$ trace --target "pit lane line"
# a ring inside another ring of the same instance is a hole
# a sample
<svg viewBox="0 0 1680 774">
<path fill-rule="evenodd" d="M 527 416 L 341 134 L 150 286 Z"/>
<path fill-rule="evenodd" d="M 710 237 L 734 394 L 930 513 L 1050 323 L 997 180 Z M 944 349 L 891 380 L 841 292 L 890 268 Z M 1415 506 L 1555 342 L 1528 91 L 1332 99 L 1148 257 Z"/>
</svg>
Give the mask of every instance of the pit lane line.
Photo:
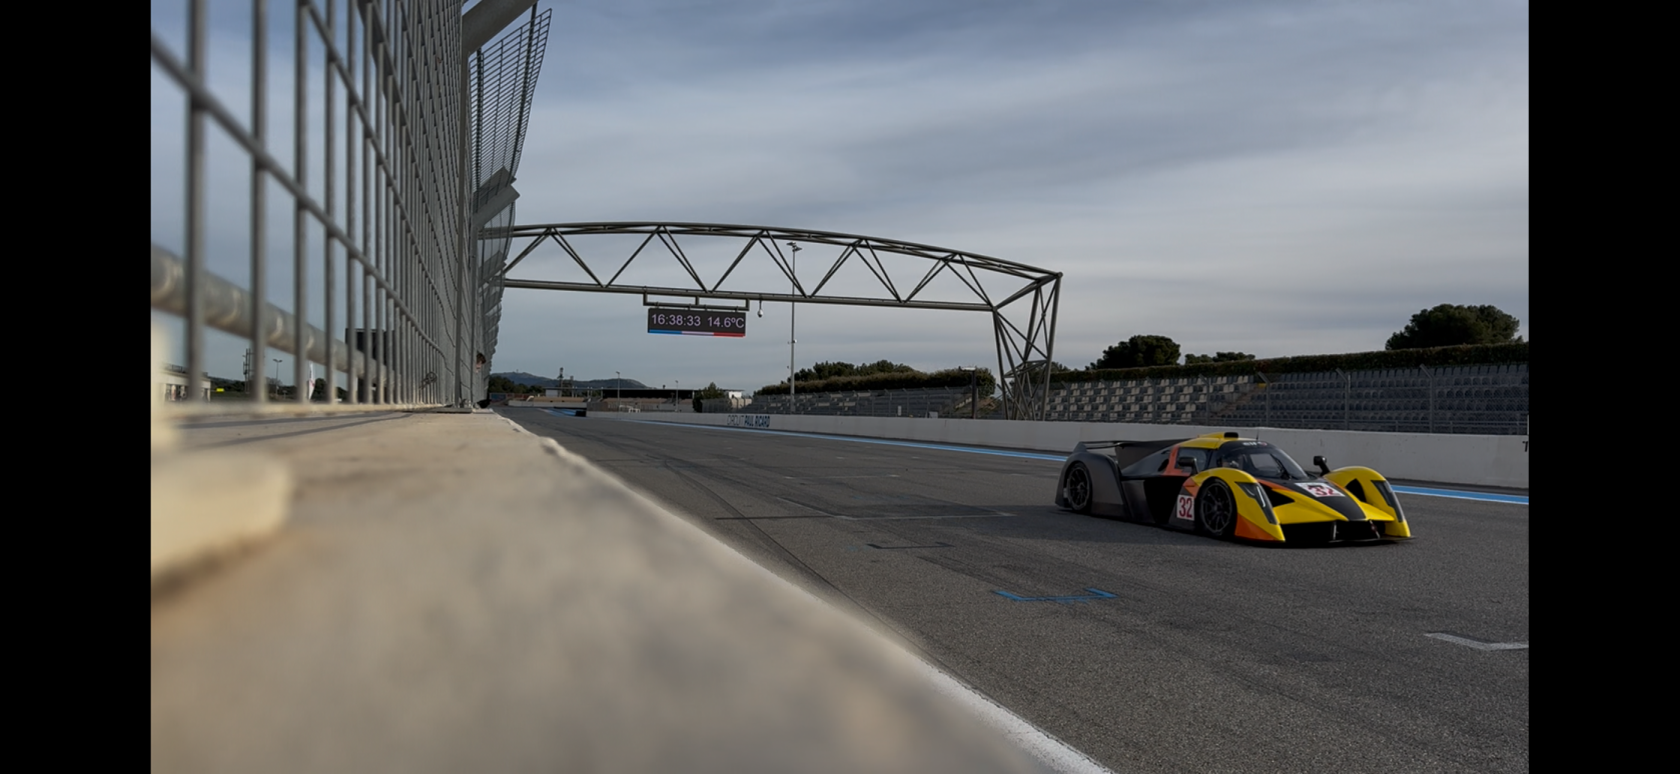
<svg viewBox="0 0 1680 774">
<path fill-rule="evenodd" d="M 613 420 L 670 427 L 678 427 L 743 432 L 818 439 L 991 455 L 1047 461 L 1063 462 L 1067 455 L 1051 455 L 1039 453 L 1009 451 L 972 447 L 821 434 L 691 424 L 653 420 Z M 1524 495 L 1511 495 L 1449 489 L 1391 485 L 1395 492 L 1416 495 L 1524 505 L 1529 505 L 1528 497 Z"/>
</svg>

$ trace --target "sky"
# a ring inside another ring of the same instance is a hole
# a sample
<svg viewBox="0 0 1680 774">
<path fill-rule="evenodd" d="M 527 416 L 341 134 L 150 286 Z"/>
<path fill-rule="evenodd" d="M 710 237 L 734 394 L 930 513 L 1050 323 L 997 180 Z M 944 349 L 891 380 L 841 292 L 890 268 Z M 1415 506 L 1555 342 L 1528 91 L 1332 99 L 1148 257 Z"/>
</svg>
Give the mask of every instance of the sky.
<svg viewBox="0 0 1680 774">
<path fill-rule="evenodd" d="M 983 2 L 979 0 L 634 2 L 539 0 L 554 16 L 516 185 L 519 224 L 619 221 L 714 222 L 831 231 L 941 246 L 1063 273 L 1053 359 L 1080 368 L 1135 334 L 1169 335 L 1188 353 L 1239 351 L 1265 357 L 1377 350 L 1418 311 L 1440 304 L 1491 304 L 1517 317 L 1529 337 L 1529 10 L 1526 2 L 1336 0 Z M 648 335 L 640 296 L 508 289 L 492 369 L 596 379 L 621 375 L 652 385 L 753 389 L 785 379 L 789 360 L 789 305 L 766 303 L 740 339 Z M 796 363 L 895 361 L 928 370 L 997 362 L 990 319 L 982 313 L 801 305 L 796 318 Z M 180 102 L 153 67 L 153 242 L 179 244 Z M 213 219 L 212 268 L 238 282 L 249 279 L 240 213 Z M 214 3 L 211 63 L 239 61 L 248 26 Z M 574 280 L 562 252 L 537 250 L 510 277 Z M 211 343 L 210 373 L 238 378 L 243 343 L 224 336 Z M 180 3 L 153 3 L 153 35 L 176 42 Z M 617 267 L 635 246 L 602 238 L 590 263 Z M 638 260 L 639 285 L 677 282 L 674 265 Z M 682 246 L 718 266 L 740 248 L 699 239 Z M 742 281 L 786 288 L 766 261 L 742 266 Z M 839 254 L 812 247 L 800 253 L 801 280 Z M 231 65 L 219 81 L 237 106 L 249 77 Z M 237 192 L 243 173 L 230 163 L 223 189 Z M 210 151 L 237 156 L 227 141 Z"/>
</svg>

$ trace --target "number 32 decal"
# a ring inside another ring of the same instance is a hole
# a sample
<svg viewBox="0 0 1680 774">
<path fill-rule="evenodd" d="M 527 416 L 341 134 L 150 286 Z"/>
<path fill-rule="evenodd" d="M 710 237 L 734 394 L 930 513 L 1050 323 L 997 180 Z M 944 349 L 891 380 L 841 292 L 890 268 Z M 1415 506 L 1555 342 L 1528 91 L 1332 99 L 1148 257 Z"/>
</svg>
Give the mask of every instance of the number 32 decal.
<svg viewBox="0 0 1680 774">
<path fill-rule="evenodd" d="M 1177 499 L 1175 514 L 1176 518 L 1187 520 L 1194 520 L 1194 497 L 1180 494 Z"/>
<path fill-rule="evenodd" d="M 1342 496 L 1334 487 L 1328 484 L 1313 482 L 1299 484 L 1301 488 L 1314 496 L 1320 498 Z"/>
</svg>

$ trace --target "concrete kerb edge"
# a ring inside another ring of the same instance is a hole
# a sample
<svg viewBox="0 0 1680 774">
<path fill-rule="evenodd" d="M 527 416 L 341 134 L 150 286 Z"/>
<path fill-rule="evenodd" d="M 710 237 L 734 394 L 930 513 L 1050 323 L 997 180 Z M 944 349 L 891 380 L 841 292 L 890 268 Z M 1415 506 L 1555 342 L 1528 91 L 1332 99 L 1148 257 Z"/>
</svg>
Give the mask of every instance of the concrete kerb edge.
<svg viewBox="0 0 1680 774">
<path fill-rule="evenodd" d="M 271 402 L 259 405 L 245 403 L 207 404 L 188 404 L 181 406 L 165 406 L 160 411 L 161 418 L 177 421 L 211 418 L 222 419 L 247 417 L 257 418 L 329 416 L 333 415 L 386 412 L 406 412 L 415 413 L 433 411 L 443 407 L 435 404 L 352 404 L 344 403 L 328 404 L 322 403 L 300 404 L 288 402 Z"/>
<path fill-rule="evenodd" d="M 186 453 L 163 451 L 152 454 L 151 475 L 151 590 L 153 598 L 247 552 L 280 532 L 287 518 L 295 484 L 290 467 L 270 457 L 246 452 Z"/>
<path fill-rule="evenodd" d="M 716 547 L 771 585 L 786 589 L 827 614 L 836 616 L 887 645 L 906 659 L 922 674 L 930 690 L 952 701 L 1010 740 L 1025 753 L 1055 771 L 1084 774 L 1115 774 L 1056 737 L 1038 728 L 953 675 L 949 674 L 886 635 L 809 591 L 783 578 L 691 524 L 581 457 L 567 450 L 552 438 L 536 435 L 504 416 L 497 415 L 517 432 L 535 438 L 541 447 L 557 458 L 573 464 L 587 475 L 667 516 L 671 523 Z"/>
</svg>

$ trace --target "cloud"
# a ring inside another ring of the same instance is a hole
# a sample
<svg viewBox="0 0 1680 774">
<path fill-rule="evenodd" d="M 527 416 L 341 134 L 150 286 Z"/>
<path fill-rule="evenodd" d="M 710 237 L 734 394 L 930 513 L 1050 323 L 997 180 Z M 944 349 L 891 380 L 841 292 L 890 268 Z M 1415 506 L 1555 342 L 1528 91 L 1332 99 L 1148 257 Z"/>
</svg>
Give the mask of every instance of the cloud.
<svg viewBox="0 0 1680 774">
<path fill-rule="evenodd" d="M 554 3 L 555 19 L 518 181 L 522 223 L 657 220 L 758 224 L 846 232 L 938 245 L 1040 266 L 1066 275 L 1057 329 L 1057 360 L 1083 366 L 1116 341 L 1141 332 L 1171 335 L 1189 352 L 1239 350 L 1267 356 L 1376 349 L 1417 310 L 1441 303 L 1492 303 L 1528 323 L 1528 8 L 1522 3 L 1169 2 L 913 3 L 862 2 Z M 512 290 L 507 292 L 495 369 L 600 376 L 615 369 L 648 383 L 680 380 L 751 389 L 786 375 L 786 306 L 751 319 L 747 339 L 723 342 L 647 335 L 636 297 Z M 986 316 L 827 306 L 799 311 L 799 362 L 889 359 L 927 368 L 996 359 Z M 535 258 L 513 275 L 540 276 L 564 267 Z M 779 282 L 765 264 L 761 282 Z"/>
</svg>

